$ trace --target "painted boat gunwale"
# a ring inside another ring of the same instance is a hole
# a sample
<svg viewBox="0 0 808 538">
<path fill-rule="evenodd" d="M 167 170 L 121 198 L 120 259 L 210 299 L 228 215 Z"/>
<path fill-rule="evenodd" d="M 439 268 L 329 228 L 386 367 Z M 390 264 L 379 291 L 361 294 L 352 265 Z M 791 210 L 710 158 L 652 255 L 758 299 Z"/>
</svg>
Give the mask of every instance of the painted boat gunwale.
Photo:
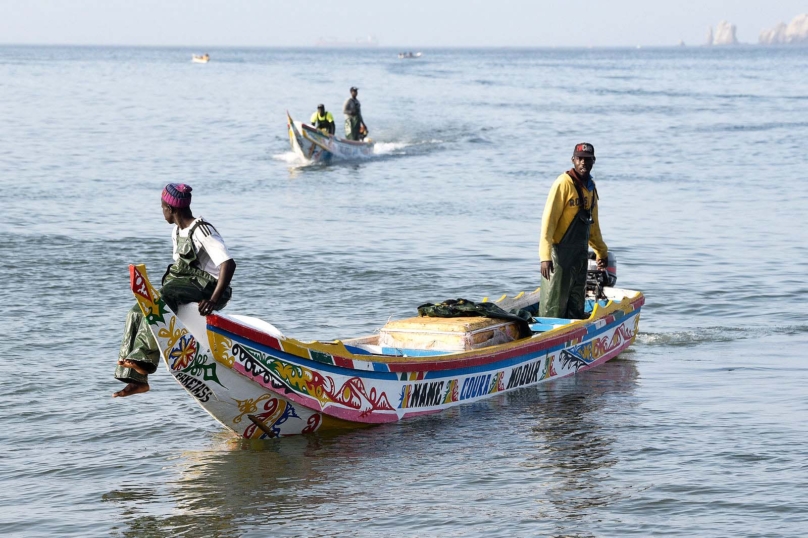
<svg viewBox="0 0 808 538">
<path fill-rule="evenodd" d="M 277 359 L 308 368 L 314 368 L 334 374 L 348 376 L 357 375 L 351 372 L 361 372 L 361 376 L 383 380 L 400 380 L 399 374 L 414 372 L 424 372 L 423 380 L 467 375 L 479 370 L 486 370 L 508 368 L 566 348 L 575 343 L 580 338 L 570 339 L 554 339 L 550 345 L 529 349 L 520 349 L 523 353 L 493 358 L 489 361 L 480 363 L 469 363 L 447 367 L 433 368 L 423 368 L 423 364 L 419 364 L 414 368 L 404 368 L 386 371 L 372 370 L 364 370 L 333 364 L 329 364 L 298 356 L 283 350 L 277 349 L 236 334 L 225 331 L 215 331 L 220 335 L 225 336 L 241 344 L 249 345 Z M 589 338 L 595 338 L 604 333 L 608 332 L 626 321 L 626 317 L 622 317 L 585 335 Z M 629 314 L 628 318 L 640 313 L 639 308 L 635 313 Z"/>
<path fill-rule="evenodd" d="M 644 296 L 639 291 L 633 298 L 625 297 L 619 302 L 612 302 L 605 307 L 597 307 L 590 318 L 574 322 L 530 338 L 525 338 L 494 346 L 443 355 L 437 361 L 434 356 L 416 357 L 405 357 L 389 355 L 375 355 L 355 354 L 349 351 L 341 341 L 327 342 L 302 342 L 289 337 L 281 337 L 293 347 L 316 353 L 323 353 L 331 356 L 335 366 L 366 372 L 374 371 L 366 368 L 354 368 L 353 362 L 377 364 L 386 366 L 385 371 L 396 372 L 447 370 L 484 365 L 520 356 L 529 353 L 540 352 L 560 344 L 582 339 L 591 333 L 597 334 L 603 326 L 595 328 L 598 322 L 605 321 L 605 326 L 610 326 L 632 312 L 641 308 L 644 303 Z M 207 317 L 208 332 L 220 330 L 256 343 L 265 345 L 274 351 L 287 353 L 297 361 L 305 361 L 302 365 L 319 368 L 330 364 L 284 351 L 281 347 L 280 339 L 226 317 L 214 313 Z"/>
<path fill-rule="evenodd" d="M 360 376 L 383 380 L 399 380 L 400 373 L 421 372 L 425 374 L 423 380 L 467 375 L 476 371 L 507 368 L 574 345 L 576 340 L 581 341 L 583 337 L 570 339 L 563 336 L 542 343 L 548 344 L 540 347 L 520 348 L 520 353 L 490 355 L 490 360 L 483 362 L 468 362 L 459 365 L 438 363 L 440 367 L 424 368 L 424 364 L 419 364 L 413 368 L 390 369 L 390 371 L 364 370 L 308 359 L 219 328 L 215 332 L 239 343 L 249 345 L 277 359 L 308 368 L 321 370 L 334 374 L 347 376 L 356 375 L 352 372 L 361 372 Z M 640 314 L 639 308 L 626 316 L 620 317 L 594 331 L 585 333 L 584 337 L 594 338 L 613 329 L 627 320 L 625 319 Z M 210 323 L 207 330 L 211 330 Z"/>
<path fill-rule="evenodd" d="M 491 394 L 470 398 L 425 409 L 420 409 L 411 407 L 388 409 L 352 409 L 321 402 L 313 396 L 298 393 L 283 386 L 275 386 L 262 381 L 259 376 L 246 376 L 266 389 L 297 404 L 328 416 L 348 421 L 375 424 L 395 422 L 404 418 L 439 413 L 451 407 L 483 400 Z M 586 365 L 564 374 L 554 376 L 552 379 L 560 379 L 597 366 L 615 358 L 633 343 L 634 338 L 632 337 Z M 527 365 L 538 359 L 550 356 L 550 350 L 543 350 L 539 352 L 522 355 L 514 364 L 522 363 Z M 626 316 L 613 320 L 611 330 L 623 325 L 631 319 L 640 315 L 640 308 Z M 470 373 L 491 374 L 501 368 L 490 365 L 477 365 L 478 371 Z M 412 383 L 428 381 L 425 377 L 414 379 L 399 378 L 394 373 L 394 377 L 384 379 L 404 383 Z M 364 371 L 353 375 L 360 378 L 372 377 L 366 374 L 377 373 Z M 511 388 L 506 388 L 500 392 L 508 392 L 522 388 L 525 385 L 518 385 Z M 326 371 L 325 364 L 317 363 L 314 369 Z M 558 346 L 555 350 L 562 350 L 570 347 L 569 341 L 566 345 Z M 270 355 L 275 360 L 283 361 L 286 359 Z M 594 336 L 590 335 L 589 341 L 594 341 Z M 279 351 L 273 349 L 274 354 Z M 343 373 L 338 375 L 347 376 Z"/>
</svg>

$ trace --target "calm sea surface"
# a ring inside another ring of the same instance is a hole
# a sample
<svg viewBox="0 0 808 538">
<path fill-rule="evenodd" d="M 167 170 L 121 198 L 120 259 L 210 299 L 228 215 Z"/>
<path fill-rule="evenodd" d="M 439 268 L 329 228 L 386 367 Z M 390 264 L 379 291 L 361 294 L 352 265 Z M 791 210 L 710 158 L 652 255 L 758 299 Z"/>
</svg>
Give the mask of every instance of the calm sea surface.
<svg viewBox="0 0 808 538">
<path fill-rule="evenodd" d="M 426 536 L 796 536 L 808 533 L 808 263 L 806 150 L 808 130 L 808 49 L 526 50 L 426 50 L 419 60 L 399 60 L 395 50 L 309 50 L 22 47 L 0 47 L 0 510 L 0 534 L 15 536 Z M 194 186 L 194 211 L 215 223 L 239 263 L 227 312 L 254 315 L 303 340 L 369 334 L 391 318 L 412 316 L 420 303 L 458 297 L 473 299 L 535 289 L 539 282 L 538 242 L 542 209 L 551 182 L 566 169 L 575 142 L 594 144 L 603 236 L 618 258 L 619 285 L 646 293 L 640 337 L 630 351 L 594 371 L 421 419 L 341 434 L 301 437 L 246 444 L 233 438 L 160 369 L 148 394 L 113 400 L 110 393 L 122 387 L 112 376 L 126 311 L 132 304 L 127 264 L 146 263 L 154 277 L 170 262 L 170 231 L 158 206 L 163 184 L 179 180 Z M 361 162 L 303 167 L 289 151 L 284 112 L 305 120 L 322 101 L 341 123 L 341 105 L 354 84 L 379 155 Z M 208 65 L 191 64 L 192 52 L 212 55 Z"/>
</svg>

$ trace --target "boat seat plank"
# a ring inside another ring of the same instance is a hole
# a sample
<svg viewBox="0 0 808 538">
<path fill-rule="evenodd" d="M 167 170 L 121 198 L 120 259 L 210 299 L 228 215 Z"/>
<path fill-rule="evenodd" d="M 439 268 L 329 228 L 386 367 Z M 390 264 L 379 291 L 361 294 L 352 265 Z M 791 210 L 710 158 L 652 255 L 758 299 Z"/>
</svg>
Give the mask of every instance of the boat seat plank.
<svg viewBox="0 0 808 538">
<path fill-rule="evenodd" d="M 577 320 L 560 318 L 538 317 L 534 317 L 534 323 L 530 323 L 530 328 L 534 333 L 539 332 L 545 332 L 572 323 Z"/>
</svg>

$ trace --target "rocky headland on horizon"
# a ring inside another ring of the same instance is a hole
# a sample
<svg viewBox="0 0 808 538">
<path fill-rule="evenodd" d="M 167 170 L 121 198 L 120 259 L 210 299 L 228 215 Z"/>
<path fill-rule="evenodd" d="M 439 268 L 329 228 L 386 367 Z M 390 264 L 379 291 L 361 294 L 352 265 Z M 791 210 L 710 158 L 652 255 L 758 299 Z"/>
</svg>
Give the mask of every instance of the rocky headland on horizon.
<svg viewBox="0 0 808 538">
<path fill-rule="evenodd" d="M 782 22 L 773 28 L 761 32 L 759 36 L 759 44 L 766 45 L 777 45 L 784 44 L 788 45 L 795 44 L 800 44 L 804 45 L 808 44 L 808 14 L 797 15 L 788 25 Z"/>
<path fill-rule="evenodd" d="M 799 14 L 788 24 L 782 22 L 770 29 L 766 29 L 760 32 L 757 44 L 764 45 L 808 45 L 808 14 Z M 705 46 L 722 46 L 739 44 L 737 37 L 737 26 L 727 21 L 720 21 L 715 29 L 709 26 Z"/>
</svg>

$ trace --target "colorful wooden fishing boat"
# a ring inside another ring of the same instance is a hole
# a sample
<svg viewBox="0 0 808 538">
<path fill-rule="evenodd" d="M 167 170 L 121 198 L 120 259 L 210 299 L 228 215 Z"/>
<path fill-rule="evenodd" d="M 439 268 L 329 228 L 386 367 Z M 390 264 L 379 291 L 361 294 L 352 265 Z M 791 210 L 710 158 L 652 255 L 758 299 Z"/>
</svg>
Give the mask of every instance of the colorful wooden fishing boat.
<svg viewBox="0 0 808 538">
<path fill-rule="evenodd" d="M 287 111 L 287 124 L 292 150 L 303 159 L 310 162 L 329 162 L 335 160 L 347 160 L 364 158 L 372 155 L 374 151 L 374 144 L 372 140 L 360 141 L 352 141 L 339 138 L 333 135 L 326 134 L 305 123 L 294 122 Z"/>
<path fill-rule="evenodd" d="M 422 346 L 417 351 L 393 346 L 384 338 L 404 335 L 410 343 L 425 333 L 407 332 L 413 323 L 441 318 L 419 318 L 394 323 L 391 330 L 374 335 L 346 340 L 303 342 L 284 336 L 277 328 L 259 319 L 219 313 L 201 317 L 195 304 L 181 306 L 177 314 L 168 309 L 156 289 L 149 282 L 144 265 L 130 267 L 131 288 L 155 336 L 170 374 L 217 420 L 238 435 L 247 438 L 268 438 L 397 421 L 484 399 L 500 393 L 568 376 L 603 364 L 630 346 L 636 338 L 644 296 L 639 292 L 609 287 L 602 289 L 607 299 L 592 303 L 591 317 L 584 320 L 541 319 L 530 327 L 536 332 L 529 337 L 510 339 L 500 320 L 489 320 L 489 326 L 464 334 L 471 349 L 453 351 L 448 343 L 456 334 L 438 329 L 426 335 L 435 346 Z M 503 309 L 523 308 L 538 303 L 538 290 L 496 300 Z M 481 318 L 454 318 L 452 323 L 477 324 Z"/>
</svg>

